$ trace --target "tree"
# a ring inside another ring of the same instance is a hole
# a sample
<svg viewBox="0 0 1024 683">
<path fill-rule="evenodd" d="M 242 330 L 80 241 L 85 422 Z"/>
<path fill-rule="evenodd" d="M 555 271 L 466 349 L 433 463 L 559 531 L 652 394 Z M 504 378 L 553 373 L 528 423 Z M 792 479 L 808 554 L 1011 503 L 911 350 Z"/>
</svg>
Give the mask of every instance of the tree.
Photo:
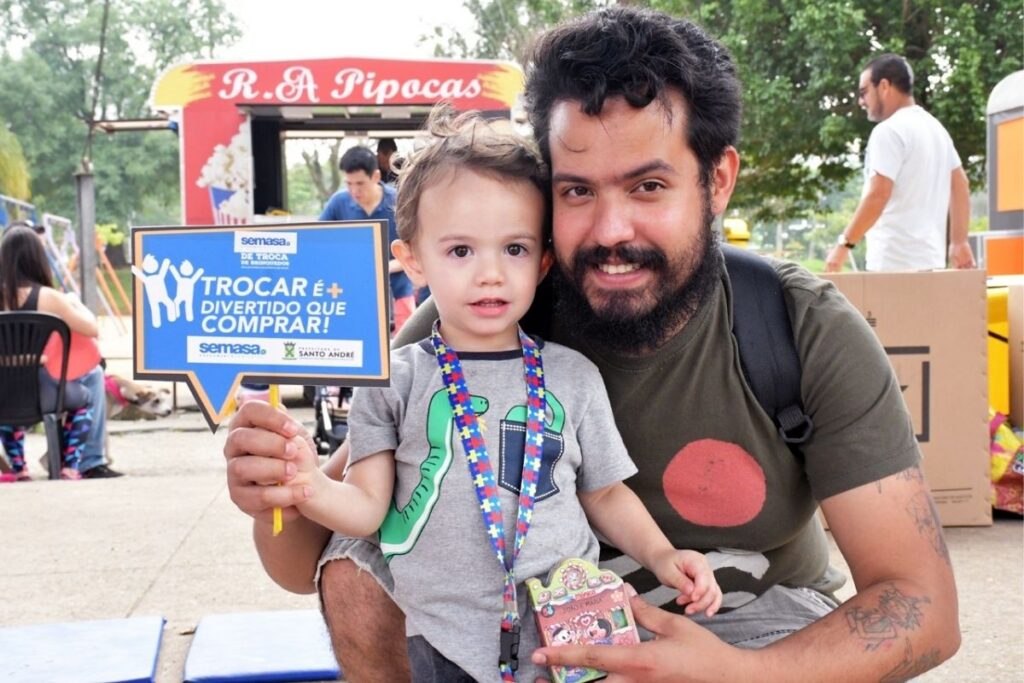
<svg viewBox="0 0 1024 683">
<path fill-rule="evenodd" d="M 288 194 L 286 206 L 291 214 L 301 216 L 319 216 L 326 201 L 319 189 L 314 184 L 309 168 L 304 164 L 290 164 L 287 169 L 287 188 Z"/>
<path fill-rule="evenodd" d="M 309 149 L 303 149 L 301 153 L 311 187 L 315 189 L 317 197 L 321 205 L 325 204 L 341 185 L 341 174 L 339 164 L 342 143 L 340 139 L 329 144 L 325 150 L 322 145 Z M 326 161 L 321 161 L 320 155 L 321 151 L 327 151 L 327 157 Z M 289 180 L 292 174 L 289 170 Z"/>
<path fill-rule="evenodd" d="M 983 184 L 985 164 L 985 105 L 989 91 L 1006 75 L 1022 67 L 1020 28 L 1024 20 L 1024 4 L 1017 0 L 905 0 L 901 4 L 885 0 L 725 0 L 710 3 L 692 0 L 654 0 L 651 5 L 672 13 L 689 15 L 716 35 L 733 51 L 744 87 L 743 173 L 733 205 L 747 207 L 757 215 L 763 196 L 787 197 L 792 211 L 816 205 L 827 192 L 843 186 L 860 168 L 849 154 L 862 151 L 872 126 L 857 106 L 856 87 L 860 70 L 872 55 L 887 51 L 905 55 L 915 71 L 915 99 L 943 122 L 953 138 L 973 184 Z"/>
<path fill-rule="evenodd" d="M 629 4 L 644 5 L 693 19 L 721 40 L 733 53 L 743 85 L 744 116 L 741 143 L 742 173 L 732 204 L 756 219 L 793 215 L 819 205 L 826 194 L 843 186 L 859 172 L 856 156 L 862 149 L 872 126 L 857 106 L 856 89 L 860 69 L 872 54 L 888 51 L 905 54 L 916 72 L 915 99 L 947 125 L 975 187 L 983 183 L 986 151 L 984 110 L 988 94 L 1003 76 L 1022 68 L 1020 28 L 1024 21 L 1024 3 L 1016 0 L 792 0 L 642 0 Z M 531 34 L 568 16 L 611 3 L 594 0 L 469 0 L 464 4 L 476 18 L 480 40 L 473 44 L 441 27 L 434 31 L 435 53 L 464 57 L 524 59 L 524 48 Z"/>
<path fill-rule="evenodd" d="M 30 199 L 30 181 L 27 164 L 22 148 L 17 138 L 9 131 L 5 122 L 0 118 L 0 193 L 24 201 Z"/>
<path fill-rule="evenodd" d="M 172 133 L 130 133 L 97 137 L 89 150 L 86 143 L 91 124 L 101 119 L 149 118 L 146 102 L 157 73 L 174 63 L 201 56 L 212 56 L 217 46 L 227 44 L 237 38 L 236 18 L 225 10 L 222 0 L 111 0 L 104 4 L 87 0 L 0 0 L 0 22 L 6 29 L 0 36 L 0 111 L 21 141 L 34 178 L 35 201 L 47 211 L 69 216 L 74 214 L 74 190 L 71 177 L 83 156 L 90 155 L 97 177 L 97 217 L 102 221 L 130 222 L 145 213 L 162 222 L 176 222 L 179 210 L 177 144 Z M 109 9 L 101 70 L 97 65 L 106 4 Z"/>
<path fill-rule="evenodd" d="M 514 60 L 521 64 L 525 63 L 530 43 L 534 35 L 546 28 L 555 25 L 564 19 L 581 14 L 596 8 L 615 4 L 609 0 L 466 0 L 463 4 L 472 14 L 476 22 L 476 41 L 470 42 L 465 35 L 444 26 L 437 26 L 425 39 L 433 42 L 435 56 L 446 57 Z"/>
</svg>

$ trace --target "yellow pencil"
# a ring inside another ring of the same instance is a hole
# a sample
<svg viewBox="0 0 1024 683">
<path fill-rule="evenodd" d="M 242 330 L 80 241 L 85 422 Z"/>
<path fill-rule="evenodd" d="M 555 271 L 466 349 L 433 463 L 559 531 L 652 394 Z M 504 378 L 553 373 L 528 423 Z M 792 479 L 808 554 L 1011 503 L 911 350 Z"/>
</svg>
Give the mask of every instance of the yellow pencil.
<svg viewBox="0 0 1024 683">
<path fill-rule="evenodd" d="M 280 507 L 273 507 L 273 537 L 279 535 L 283 529 L 283 524 L 282 511 Z M 276 408 L 280 405 L 279 385 L 271 384 L 269 390 L 269 400 L 271 405 Z"/>
</svg>

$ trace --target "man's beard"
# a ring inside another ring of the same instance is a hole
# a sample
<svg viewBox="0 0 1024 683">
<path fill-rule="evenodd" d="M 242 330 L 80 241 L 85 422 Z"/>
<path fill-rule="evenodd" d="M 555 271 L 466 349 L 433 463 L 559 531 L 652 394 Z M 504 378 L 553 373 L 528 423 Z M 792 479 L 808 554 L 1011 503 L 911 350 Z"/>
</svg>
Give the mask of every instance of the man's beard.
<svg viewBox="0 0 1024 683">
<path fill-rule="evenodd" d="M 697 243 L 682 252 L 671 262 L 662 250 L 627 245 L 611 248 L 597 246 L 576 252 L 569 273 L 560 265 L 552 272 L 555 295 L 555 310 L 560 322 L 574 336 L 584 337 L 616 352 L 632 354 L 654 350 L 680 331 L 713 291 L 720 276 L 721 264 L 718 256 L 718 235 L 710 228 L 714 217 L 710 212 L 709 199 L 705 197 L 702 226 Z M 651 270 L 656 277 L 651 287 L 639 292 L 622 291 L 606 292 L 597 310 L 592 306 L 584 293 L 584 282 L 587 271 L 614 255 L 625 262 L 636 263 Z M 643 299 L 653 294 L 655 303 L 648 310 L 639 312 Z"/>
</svg>

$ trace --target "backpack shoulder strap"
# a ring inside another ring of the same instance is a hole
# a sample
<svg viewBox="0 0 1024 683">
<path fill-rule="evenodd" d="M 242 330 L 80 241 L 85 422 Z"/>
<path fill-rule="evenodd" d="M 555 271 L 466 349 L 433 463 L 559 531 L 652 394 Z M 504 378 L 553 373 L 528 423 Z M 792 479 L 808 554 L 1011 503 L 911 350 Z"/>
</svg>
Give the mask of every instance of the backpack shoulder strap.
<svg viewBox="0 0 1024 683">
<path fill-rule="evenodd" d="M 783 293 L 782 282 L 771 264 L 757 254 L 728 245 L 721 245 L 732 290 L 733 317 L 732 332 L 737 341 L 742 368 L 757 400 L 776 425 L 782 438 L 796 454 L 798 445 L 807 440 L 813 429 L 813 423 L 803 409 L 801 395 L 801 366 Z"/>
</svg>

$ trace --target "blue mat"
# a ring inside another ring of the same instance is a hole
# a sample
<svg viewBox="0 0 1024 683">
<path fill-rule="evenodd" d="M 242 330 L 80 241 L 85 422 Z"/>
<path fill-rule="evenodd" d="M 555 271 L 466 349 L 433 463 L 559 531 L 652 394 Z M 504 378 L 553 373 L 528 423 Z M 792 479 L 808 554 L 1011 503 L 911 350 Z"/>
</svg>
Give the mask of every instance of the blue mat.
<svg viewBox="0 0 1024 683">
<path fill-rule="evenodd" d="M 340 673 L 322 617 L 316 610 L 209 615 L 201 619 L 194 635 L 185 664 L 185 680 L 192 683 L 337 680 Z"/>
<path fill-rule="evenodd" d="M 164 621 L 163 617 L 141 617 L 137 618 L 88 621 L 0 628 L 0 680 L 10 683 L 144 683 L 154 681 Z"/>
</svg>

